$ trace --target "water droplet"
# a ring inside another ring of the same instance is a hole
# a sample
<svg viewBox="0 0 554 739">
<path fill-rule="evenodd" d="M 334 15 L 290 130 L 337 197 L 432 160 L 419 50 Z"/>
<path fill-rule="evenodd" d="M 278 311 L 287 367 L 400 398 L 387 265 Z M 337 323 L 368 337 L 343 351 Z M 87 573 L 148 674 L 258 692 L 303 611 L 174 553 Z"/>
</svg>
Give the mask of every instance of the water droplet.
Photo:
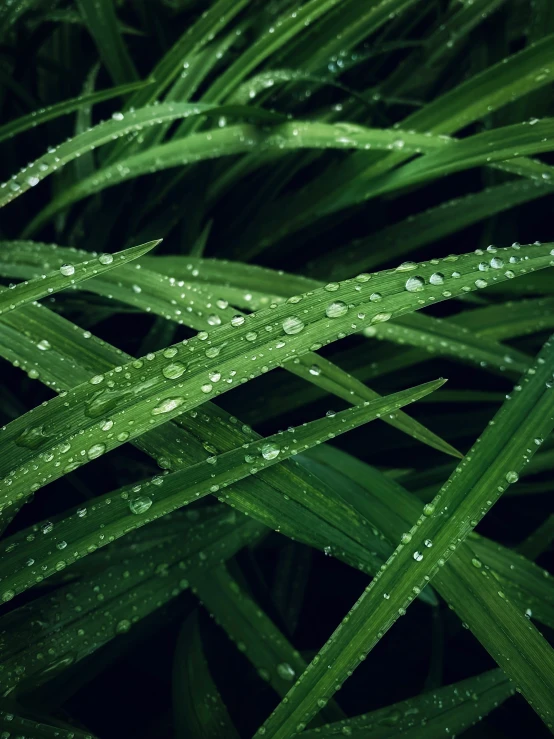
<svg viewBox="0 0 554 739">
<path fill-rule="evenodd" d="M 152 411 L 152 415 L 158 415 L 170 412 L 182 405 L 184 402 L 184 398 L 178 397 L 174 398 L 167 398 L 162 401 L 159 406 L 155 407 Z"/>
<path fill-rule="evenodd" d="M 66 276 L 70 276 L 74 274 L 75 272 L 75 267 L 71 264 L 63 264 L 60 268 L 59 270 L 62 275 Z"/>
<path fill-rule="evenodd" d="M 117 623 L 116 629 L 116 633 L 121 634 L 121 633 L 125 633 L 129 631 L 131 627 L 131 623 L 128 619 L 123 619 Z"/>
<path fill-rule="evenodd" d="M 102 443 L 98 443 L 93 445 L 88 449 L 87 454 L 88 459 L 91 460 L 95 459 L 102 455 L 106 450 L 106 445 Z"/>
<path fill-rule="evenodd" d="M 519 478 L 519 476 L 517 472 L 512 470 L 506 473 L 505 478 L 508 483 L 512 484 L 518 482 Z"/>
<path fill-rule="evenodd" d="M 45 338 L 37 343 L 37 348 L 43 351 L 47 351 L 51 349 L 51 344 Z"/>
<path fill-rule="evenodd" d="M 295 676 L 295 672 L 293 668 L 287 663 L 280 663 L 277 667 L 277 672 L 280 677 L 285 680 L 289 681 L 293 681 Z"/>
<path fill-rule="evenodd" d="M 243 324 L 245 320 L 244 316 L 239 315 L 235 315 L 231 320 L 231 324 L 233 327 L 237 327 L 242 325 Z"/>
<path fill-rule="evenodd" d="M 167 365 L 162 369 L 162 373 L 166 378 L 171 379 L 176 379 L 180 377 L 184 373 L 186 369 L 185 365 L 180 362 L 175 362 Z"/>
<path fill-rule="evenodd" d="M 273 460 L 279 455 L 280 451 L 279 447 L 273 443 L 268 443 L 263 445 L 261 449 L 262 457 L 267 460 Z"/>
<path fill-rule="evenodd" d="M 37 449 L 47 441 L 49 437 L 44 433 L 44 429 L 43 425 L 38 427 L 30 427 L 24 430 L 14 441 L 19 446 L 30 449 Z"/>
<path fill-rule="evenodd" d="M 405 289 L 410 292 L 414 292 L 423 291 L 425 283 L 423 278 L 418 276 L 412 276 L 406 281 L 405 285 Z"/>
<path fill-rule="evenodd" d="M 103 254 L 99 256 L 99 262 L 104 265 L 112 264 L 113 260 L 113 256 L 110 254 Z"/>
<path fill-rule="evenodd" d="M 303 322 L 299 317 L 292 316 L 284 319 L 282 326 L 285 333 L 289 335 L 293 335 L 299 333 L 303 330 L 304 326 Z"/>
<path fill-rule="evenodd" d="M 444 282 L 444 275 L 441 273 L 437 272 L 432 274 L 429 280 L 430 284 L 435 285 L 442 285 Z"/>
<path fill-rule="evenodd" d="M 327 306 L 325 313 L 328 318 L 335 318 L 340 317 L 346 314 L 348 310 L 347 305 L 342 301 L 335 301 Z"/>
<path fill-rule="evenodd" d="M 309 372 L 312 375 L 316 376 L 320 375 L 321 371 L 321 369 L 315 364 L 310 367 Z"/>
<path fill-rule="evenodd" d="M 423 554 L 418 551 L 417 551 L 413 553 L 413 556 L 414 560 L 418 561 L 418 562 L 422 560 L 423 558 Z"/>
<path fill-rule="evenodd" d="M 134 514 L 139 515 L 146 513 L 152 505 L 152 501 L 149 497 L 145 496 L 141 496 L 130 501 L 129 506 L 130 511 Z"/>
</svg>

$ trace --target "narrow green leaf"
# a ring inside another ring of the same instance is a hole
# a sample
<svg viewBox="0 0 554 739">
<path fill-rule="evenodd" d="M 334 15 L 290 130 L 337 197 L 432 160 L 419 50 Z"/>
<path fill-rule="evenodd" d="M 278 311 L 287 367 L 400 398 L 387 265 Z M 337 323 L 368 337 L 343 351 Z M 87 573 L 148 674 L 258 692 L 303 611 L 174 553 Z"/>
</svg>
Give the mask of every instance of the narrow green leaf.
<svg viewBox="0 0 554 739">
<path fill-rule="evenodd" d="M 82 506 L 78 506 L 56 524 L 52 535 L 36 540 L 36 532 L 49 528 L 47 521 L 14 535 L 6 543 L 5 554 L 0 566 L 0 578 L 3 590 L 2 599 L 6 601 L 36 584 L 36 577 L 46 578 L 59 570 L 60 544 L 68 548 L 63 560 L 66 566 L 122 536 L 206 495 L 218 492 L 249 475 L 253 475 L 328 439 L 341 434 L 417 400 L 441 386 L 445 381 L 438 380 L 328 416 L 247 444 L 176 472 L 142 481 L 94 498 L 94 507 L 86 517 L 82 517 Z M 46 435 L 29 433 L 21 442 L 40 448 Z M 103 441 L 89 449 L 88 458 L 93 459 L 100 456 L 106 449 Z M 113 435 L 111 423 L 105 422 L 104 436 L 108 439 Z M 32 559 L 33 565 L 27 563 Z"/>
<path fill-rule="evenodd" d="M 0 484 L 0 498 L 3 507 L 27 496 L 49 482 L 60 477 L 68 467 L 74 469 L 88 461 L 87 451 L 101 442 L 106 452 L 226 391 L 243 377 L 254 377 L 301 355 L 372 325 L 421 308 L 426 305 L 482 287 L 481 255 L 467 254 L 422 265 L 412 265 L 344 282 L 335 290 L 317 289 L 273 309 L 269 309 L 215 328 L 210 334 L 204 332 L 186 342 L 125 365 L 121 371 L 99 375 L 69 391 L 63 400 L 55 398 L 9 424 L 2 433 L 4 453 L 0 463 L 0 472 L 7 476 Z M 551 245 L 533 245 L 523 248 L 498 250 L 493 258 L 511 266 L 491 270 L 490 284 L 552 265 Z M 41 428 L 46 430 L 44 443 L 38 453 L 17 441 Z M 116 428 L 109 440 L 101 429 L 101 424 L 108 416 Z M 26 471 L 31 461 L 36 467 L 31 480 Z"/>
<path fill-rule="evenodd" d="M 5 205 L 58 170 L 66 164 L 84 153 L 89 152 L 118 138 L 145 128 L 192 115 L 200 115 L 217 109 L 213 105 L 197 103 L 193 104 L 172 102 L 155 105 L 123 113 L 115 113 L 111 120 L 103 121 L 89 130 L 62 143 L 55 147 L 51 147 L 46 154 L 28 165 L 8 182 L 1 185 L 3 191 L 0 197 L 0 207 Z M 250 107 L 246 108 L 248 115 L 255 117 L 257 109 Z M 264 111 L 260 114 L 267 119 L 273 115 Z M 245 112 L 243 108 L 234 106 L 232 110 Z M 121 163 L 116 166 L 121 168 Z"/>
<path fill-rule="evenodd" d="M 285 535 L 332 554 L 350 565 L 370 573 L 375 573 L 391 550 L 338 495 L 335 491 L 291 459 L 246 479 L 221 492 L 221 500 L 273 528 L 279 528 Z M 38 304 L 27 306 L 0 319 L 0 348 L 2 354 L 59 391 L 63 391 L 89 378 L 91 374 L 127 362 L 131 358 Z M 132 443 L 149 455 L 164 469 L 179 469 L 205 460 L 207 455 L 227 451 L 259 437 L 247 427 L 211 403 L 204 403 L 201 414 L 193 412 L 141 435 Z M 45 353 L 38 349 L 38 344 L 46 337 L 53 348 Z M 9 331 L 2 331 L 2 324 L 7 322 Z"/>
<path fill-rule="evenodd" d="M 374 269 L 386 260 L 402 257 L 421 246 L 433 242 L 494 215 L 539 198 L 554 194 L 554 188 L 547 180 L 539 181 L 526 179 L 512 181 L 444 202 L 438 206 L 412 216 L 405 220 L 383 229 L 339 249 L 329 251 L 314 265 L 322 279 L 342 279 L 355 270 L 364 271 Z"/>
<path fill-rule="evenodd" d="M 14 310 L 26 304 L 95 276 L 100 275 L 118 266 L 138 258 L 155 247 L 160 240 L 133 247 L 113 255 L 101 255 L 100 257 L 74 264 L 64 264 L 57 270 L 26 282 L 16 284 L 10 289 L 0 292 L 0 315 L 9 311 Z"/>
<path fill-rule="evenodd" d="M 187 28 L 182 35 L 156 65 L 149 76 L 155 80 L 155 84 L 152 88 L 138 91 L 131 98 L 126 109 L 138 108 L 152 103 L 159 98 L 166 89 L 182 70 L 184 64 L 209 42 L 220 31 L 227 26 L 238 13 L 248 4 L 248 0 L 220 0 L 211 4 L 195 23 Z"/>
<path fill-rule="evenodd" d="M 439 689 L 366 714 L 333 724 L 303 732 L 307 739 L 351 736 L 358 739 L 391 739 L 395 738 L 410 739 L 418 739 L 423 736 L 427 739 L 441 739 L 446 735 L 457 736 L 481 720 L 489 713 L 514 694 L 514 687 L 500 670 L 494 670 Z"/>
<path fill-rule="evenodd" d="M 28 717 L 28 715 L 21 715 L 23 712 L 18 708 L 13 711 L 4 708 L 0 710 L 0 729 L 6 738 L 11 737 L 32 737 L 32 739 L 96 739 L 92 734 L 69 726 L 65 723 L 62 724 L 59 720 L 53 719 L 48 724 L 44 718 L 39 720 Z"/>
<path fill-rule="evenodd" d="M 245 519 L 235 512 L 217 507 L 198 524 L 181 521 L 182 535 L 170 539 L 164 546 L 121 557 L 116 546 L 111 552 L 111 561 L 91 577 L 59 588 L 54 592 L 11 611 L 0 618 L 0 637 L 5 647 L 3 651 L 3 670 L 0 676 L 2 692 L 14 691 L 24 693 L 56 676 L 63 670 L 88 656 L 119 635 L 126 633 L 138 622 L 188 588 L 187 573 L 215 566 L 232 556 L 246 544 L 257 539 L 266 530 L 259 523 Z M 28 625 L 31 619 L 38 627 L 29 632 Z M 60 573 L 64 568 L 63 552 L 60 552 Z M 59 620 L 51 616 L 55 613 L 61 614 Z M 72 601 L 73 608 L 62 607 Z M 87 638 L 86 634 L 94 634 L 94 639 Z"/>
<path fill-rule="evenodd" d="M 262 680 L 270 684 L 275 691 L 282 697 L 287 693 L 295 676 L 305 669 L 306 663 L 300 654 L 288 641 L 284 635 L 258 605 L 229 573 L 224 565 L 213 569 L 199 577 L 190 577 L 192 589 L 217 622 L 254 666 Z M 345 714 L 335 705 L 331 703 L 322 711 L 327 720 L 336 720 Z"/>
<path fill-rule="evenodd" d="M 347 671 L 354 669 L 411 603 L 416 593 L 435 575 L 510 484 L 516 481 L 519 473 L 539 446 L 532 440 L 545 438 L 554 429 L 554 400 L 552 368 L 554 341 L 546 344 L 531 373 L 523 377 L 521 386 L 505 404 L 472 449 L 410 531 L 405 534 L 387 565 L 373 581 L 289 694 L 264 725 L 262 733 L 270 737 L 290 737 L 301 731 L 320 707 L 318 701 L 325 702 L 347 677 Z M 527 636 L 529 645 L 533 643 L 535 658 L 529 663 L 526 655 L 518 655 L 517 685 L 531 705 L 547 725 L 553 724 L 554 710 L 550 690 L 554 679 L 554 652 L 536 630 L 528 623 Z M 515 658 L 512 653 L 500 661 L 501 666 Z M 460 569 L 460 560 L 453 559 L 453 566 Z M 505 599 L 505 594 L 499 590 L 498 598 Z"/>
<path fill-rule="evenodd" d="M 221 290 L 212 294 L 203 292 L 205 287 L 167 277 L 146 269 L 118 269 L 117 273 L 87 282 L 86 287 L 100 295 L 134 305 L 148 312 L 157 313 L 164 318 L 185 324 L 197 330 L 208 330 L 212 327 L 231 320 L 235 312 L 219 297 Z M 53 266 L 61 265 L 64 261 L 87 256 L 87 252 L 34 242 L 16 241 L 12 242 L 0 242 L 0 272 L 10 276 L 25 277 L 34 276 L 48 264 Z M 289 371 L 354 404 L 376 399 L 379 395 L 326 360 L 310 352 L 300 360 L 286 365 Z M 387 414 L 384 421 L 423 442 L 450 455 L 459 456 L 457 450 L 401 411 L 396 414 Z M 318 367 L 320 372 L 313 371 L 313 367 Z M 265 300 L 264 308 L 271 303 Z M 503 356 L 509 351 L 504 349 Z"/>
<path fill-rule="evenodd" d="M 115 83 L 121 85 L 136 80 L 138 75 L 121 35 L 114 4 L 111 0 L 77 0 L 78 7 L 95 42 L 103 62 Z"/>
<path fill-rule="evenodd" d="M 103 101 L 123 96 L 132 91 L 152 84 L 151 80 L 126 84 L 79 96 L 47 107 L 18 118 L 0 126 L 0 141 L 8 139 L 26 130 L 33 129 L 42 124 Z"/>
<path fill-rule="evenodd" d="M 172 690 L 173 694 L 173 710 L 176 730 L 179 736 L 195 739 L 239 739 L 239 736 L 229 716 L 224 703 L 211 675 L 208 663 L 204 653 L 197 615 L 195 612 L 183 623 L 175 651 L 173 670 Z"/>
</svg>

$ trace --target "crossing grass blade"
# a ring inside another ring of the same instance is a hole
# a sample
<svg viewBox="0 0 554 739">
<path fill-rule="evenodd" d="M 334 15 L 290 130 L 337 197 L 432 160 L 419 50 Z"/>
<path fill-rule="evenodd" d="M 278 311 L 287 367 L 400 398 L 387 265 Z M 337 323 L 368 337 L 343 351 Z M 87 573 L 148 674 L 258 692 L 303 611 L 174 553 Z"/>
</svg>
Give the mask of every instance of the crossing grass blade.
<svg viewBox="0 0 554 739">
<path fill-rule="evenodd" d="M 173 694 L 173 712 L 176 730 L 182 735 L 196 739 L 215 739 L 240 739 L 234 726 L 215 683 L 214 683 L 202 645 L 201 630 L 199 626 L 197 613 L 193 613 L 183 624 L 175 651 L 173 670 L 172 690 Z"/>
<path fill-rule="evenodd" d="M 428 264 L 388 271 L 343 282 L 337 290 L 317 289 L 273 309 L 268 309 L 200 334 L 186 342 L 124 365 L 121 370 L 93 376 L 90 380 L 69 391 L 63 399 L 54 399 L 14 421 L 3 429 L 2 438 L 5 452 L 0 462 L 2 507 L 18 501 L 64 474 L 64 469 L 76 469 L 86 463 L 88 450 L 100 443 L 105 453 L 226 391 L 246 374 L 251 377 L 264 373 L 298 356 L 337 340 L 338 335 L 348 335 L 372 325 L 421 308 L 426 304 L 469 292 L 481 287 L 480 254 L 468 254 Z M 493 270 L 490 282 L 498 282 L 551 265 L 553 259 L 550 245 L 532 245 L 524 248 L 497 250 L 491 259 L 503 267 Z M 25 446 L 25 437 L 38 435 L 41 441 L 40 451 Z M 115 429 L 108 439 L 100 425 L 109 417 Z M 31 463 L 37 464 L 31 479 L 25 471 Z"/>
<path fill-rule="evenodd" d="M 489 426 L 431 503 L 425 507 L 415 526 L 403 536 L 399 545 L 385 567 L 374 580 L 288 695 L 286 703 L 282 702 L 265 723 L 262 733 L 271 737 L 291 736 L 302 731 L 306 724 L 345 679 L 349 670 L 353 670 L 411 603 L 415 595 L 435 575 L 510 484 L 516 483 L 520 471 L 554 427 L 554 396 L 552 392 L 552 363 L 554 344 L 552 340 L 546 344 L 530 374 L 525 375 L 518 387 L 496 416 L 494 425 Z M 549 687 L 554 675 L 554 653 L 540 634 L 529 623 L 525 629 L 533 660 L 526 662 L 527 655 L 517 653 L 506 655 L 498 662 L 505 670 L 507 664 L 517 660 L 517 685 L 531 705 L 547 725 L 552 724 L 553 710 Z M 453 560 L 455 569 L 461 570 L 461 561 Z M 497 597 L 505 601 L 506 595 L 498 590 Z M 510 664 L 509 675 L 515 669 Z"/>
<path fill-rule="evenodd" d="M 249 477 L 220 493 L 221 500 L 290 537 L 331 553 L 350 565 L 372 573 L 377 571 L 389 550 L 383 547 L 383 540 L 366 527 L 354 509 L 347 505 L 333 489 L 291 460 L 259 473 L 255 479 Z M 92 372 L 106 369 L 125 362 L 129 357 L 46 309 L 34 305 L 10 314 L 9 332 L 3 332 L 0 347 L 3 355 L 32 374 L 39 365 L 41 381 L 61 392 L 91 376 Z M 208 454 L 228 451 L 259 436 L 210 403 L 204 403 L 201 414 L 187 414 L 139 437 L 133 443 L 150 456 L 164 469 L 181 469 L 206 459 Z M 37 362 L 37 344 L 44 336 L 57 338 L 55 349 L 47 352 L 47 358 Z"/>
<path fill-rule="evenodd" d="M 161 275 L 153 270 L 131 268 L 126 270 L 118 269 L 115 276 L 94 279 L 86 285 L 90 290 L 110 299 L 116 299 L 198 330 L 209 330 L 213 327 L 230 321 L 237 312 L 227 305 L 226 294 L 217 286 L 212 294 L 206 291 L 208 286 L 191 283 Z M 87 256 L 86 252 L 33 242 L 0 242 L 0 274 L 19 277 L 35 276 L 45 265 L 58 266 L 66 261 Z M 286 368 L 293 373 L 349 402 L 356 403 L 377 399 L 379 395 L 323 358 L 310 352 L 297 362 L 287 363 Z M 459 456 L 458 451 L 413 419 L 400 411 L 395 414 L 387 414 L 384 421 L 428 445 L 450 455 Z M 264 308 L 272 302 L 265 298 Z"/>
<path fill-rule="evenodd" d="M 350 271 L 365 271 L 377 268 L 385 261 L 402 257 L 426 244 L 431 243 L 492 216 L 536 199 L 553 195 L 554 190 L 547 180 L 537 181 L 524 179 L 512 181 L 444 202 L 438 206 L 415 215 L 355 242 L 347 247 L 331 251 L 314 265 L 322 279 L 341 279 L 347 276 L 344 265 L 347 264 Z"/>
<path fill-rule="evenodd" d="M 304 659 L 256 602 L 230 573 L 223 564 L 220 568 L 214 568 L 201 577 L 191 577 L 191 586 L 193 590 L 208 611 L 250 661 L 260 676 L 282 697 L 286 694 L 295 675 L 303 671 L 306 666 Z M 322 712 L 323 718 L 330 721 L 341 719 L 344 715 L 338 706 L 331 701 Z"/>
<path fill-rule="evenodd" d="M 69 263 L 61 266 L 60 269 L 22 283 L 15 284 L 9 289 L 0 293 L 0 315 L 10 311 L 15 310 L 28 303 L 77 284 L 81 281 L 94 277 L 142 256 L 160 243 L 159 240 L 134 247 L 112 255 L 105 255 L 75 264 Z"/>
<path fill-rule="evenodd" d="M 0 637 L 7 646 L 3 651 L 2 691 L 15 694 L 25 694 L 91 654 L 118 636 L 126 633 L 137 623 L 188 588 L 187 573 L 220 564 L 249 542 L 255 541 L 266 529 L 255 521 L 249 521 L 235 512 L 219 508 L 198 524 L 181 525 L 188 535 L 132 557 L 121 557 L 114 548 L 110 564 L 92 576 L 60 588 L 0 617 Z M 42 625 L 30 634 L 27 619 L 32 619 Z M 62 607 L 70 599 L 75 608 L 68 610 Z M 95 640 L 86 639 L 86 632 L 95 634 Z M 63 614 L 59 621 L 52 616 L 57 612 Z"/>
<path fill-rule="evenodd" d="M 121 34 L 114 6 L 110 0 L 77 0 L 79 9 L 95 42 L 102 60 L 109 71 L 114 83 L 119 85 L 131 82 L 138 78 L 138 74 L 128 52 Z"/>
<path fill-rule="evenodd" d="M 0 207 L 7 204 L 70 162 L 82 155 L 119 138 L 146 128 L 193 115 L 198 115 L 218 111 L 222 113 L 245 115 L 252 118 L 260 117 L 266 121 L 281 120 L 279 115 L 248 106 L 217 107 L 211 104 L 170 102 L 129 111 L 125 113 L 118 112 L 109 120 L 105 120 L 92 128 L 56 146 L 51 147 L 47 153 L 27 166 L 19 173 L 13 176 L 10 181 L 1 185 L 3 192 L 0 196 Z M 115 169 L 122 171 L 122 165 L 119 161 Z"/>
<path fill-rule="evenodd" d="M 151 79 L 144 81 L 134 82 L 83 95 L 55 104 L 44 109 L 21 117 L 0 126 L 0 142 L 13 137 L 25 131 L 32 129 L 47 122 L 91 106 L 97 103 L 123 96 L 152 83 Z"/>
<path fill-rule="evenodd" d="M 495 670 L 462 681 L 370 713 L 304 732 L 307 739 L 349 736 L 367 739 L 392 739 L 398 737 L 409 739 L 415 739 L 425 732 L 425 736 L 434 739 L 450 733 L 458 735 L 472 726 L 514 694 L 514 687 L 500 670 Z"/>
<path fill-rule="evenodd" d="M 47 724 L 47 719 L 36 720 L 23 713 L 20 709 L 16 708 L 12 711 L 7 707 L 0 710 L 0 728 L 7 737 L 13 734 L 16 736 L 31 736 L 35 739 L 96 739 L 90 732 L 80 730 L 54 718 Z"/>
<path fill-rule="evenodd" d="M 96 496 L 91 510 L 85 518 L 81 504 L 55 523 L 55 535 L 36 541 L 36 532 L 50 528 L 46 522 L 18 534 L 6 541 L 5 556 L 0 567 L 4 602 L 36 584 L 36 577 L 43 579 L 59 571 L 61 547 L 69 550 L 63 561 L 65 566 L 130 532 L 199 499 L 204 496 L 225 490 L 228 486 L 250 475 L 254 475 L 286 459 L 369 421 L 394 411 L 402 405 L 413 402 L 441 386 L 444 381 L 439 380 L 346 410 L 260 440 L 244 444 L 236 449 L 217 456 L 213 455 L 203 462 L 164 476 L 159 475 L 102 496 Z M 39 449 L 43 438 L 40 434 L 27 434 L 20 442 Z M 100 443 L 89 449 L 88 458 L 92 460 L 102 455 L 105 444 Z M 112 426 L 107 421 L 104 433 L 109 438 Z M 35 560 L 32 566 L 27 565 L 30 559 Z"/>
</svg>

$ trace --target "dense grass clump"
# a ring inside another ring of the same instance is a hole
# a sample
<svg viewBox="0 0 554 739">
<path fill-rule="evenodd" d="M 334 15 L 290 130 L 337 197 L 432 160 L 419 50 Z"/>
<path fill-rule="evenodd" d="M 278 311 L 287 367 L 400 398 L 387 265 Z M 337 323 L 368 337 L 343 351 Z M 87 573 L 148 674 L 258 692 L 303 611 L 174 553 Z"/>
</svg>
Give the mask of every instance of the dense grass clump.
<svg viewBox="0 0 554 739">
<path fill-rule="evenodd" d="M 0 454 L 0 735 L 6 739 L 150 739 L 329 738 L 547 737 L 554 731 L 553 567 L 554 403 L 554 6 L 551 0 L 122 0 L 20 0 L 0 3 L 0 355 L 2 359 Z"/>
</svg>

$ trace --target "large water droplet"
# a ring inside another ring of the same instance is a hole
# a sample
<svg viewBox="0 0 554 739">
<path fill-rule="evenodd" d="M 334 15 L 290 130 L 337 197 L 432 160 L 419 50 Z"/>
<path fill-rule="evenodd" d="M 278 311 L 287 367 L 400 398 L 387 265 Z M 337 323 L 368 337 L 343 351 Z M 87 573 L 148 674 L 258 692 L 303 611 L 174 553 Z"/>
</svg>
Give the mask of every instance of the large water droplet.
<svg viewBox="0 0 554 739">
<path fill-rule="evenodd" d="M 425 283 L 423 278 L 418 276 L 412 276 L 406 281 L 405 285 L 405 289 L 410 292 L 414 292 L 423 291 Z"/>
<path fill-rule="evenodd" d="M 279 455 L 280 451 L 279 447 L 273 443 L 268 443 L 262 446 L 261 451 L 263 458 L 267 460 L 273 460 Z"/>
<path fill-rule="evenodd" d="M 295 672 L 291 665 L 287 663 L 280 663 L 277 667 L 277 672 L 279 676 L 283 679 L 289 681 L 293 681 L 295 676 Z"/>
<path fill-rule="evenodd" d="M 59 270 L 62 275 L 66 276 L 70 276 L 74 274 L 75 272 L 75 267 L 71 264 L 62 264 Z"/>
<path fill-rule="evenodd" d="M 325 313 L 327 317 L 331 318 L 335 318 L 340 317 L 346 314 L 348 310 L 348 306 L 342 301 L 334 301 L 326 307 Z"/>
<path fill-rule="evenodd" d="M 298 333 L 302 331 L 304 327 L 304 323 L 301 319 L 297 317 L 292 316 L 285 319 L 284 320 L 282 325 L 283 329 L 286 334 L 293 335 Z"/>
<path fill-rule="evenodd" d="M 170 412 L 174 410 L 180 406 L 184 403 L 184 398 L 178 397 L 174 398 L 167 398 L 162 401 L 159 405 L 152 410 L 152 415 L 158 415 Z"/>
<path fill-rule="evenodd" d="M 166 378 L 171 379 L 176 379 L 180 377 L 184 373 L 186 369 L 185 365 L 180 362 L 174 362 L 167 365 L 162 369 L 162 373 Z"/>
<path fill-rule="evenodd" d="M 106 450 L 106 445 L 102 443 L 98 443 L 91 446 L 87 451 L 87 456 L 89 460 L 95 459 L 102 455 Z"/>
<path fill-rule="evenodd" d="M 152 505 L 152 501 L 149 497 L 145 496 L 141 496 L 130 501 L 129 506 L 130 511 L 134 514 L 139 515 L 146 513 Z"/>
</svg>

